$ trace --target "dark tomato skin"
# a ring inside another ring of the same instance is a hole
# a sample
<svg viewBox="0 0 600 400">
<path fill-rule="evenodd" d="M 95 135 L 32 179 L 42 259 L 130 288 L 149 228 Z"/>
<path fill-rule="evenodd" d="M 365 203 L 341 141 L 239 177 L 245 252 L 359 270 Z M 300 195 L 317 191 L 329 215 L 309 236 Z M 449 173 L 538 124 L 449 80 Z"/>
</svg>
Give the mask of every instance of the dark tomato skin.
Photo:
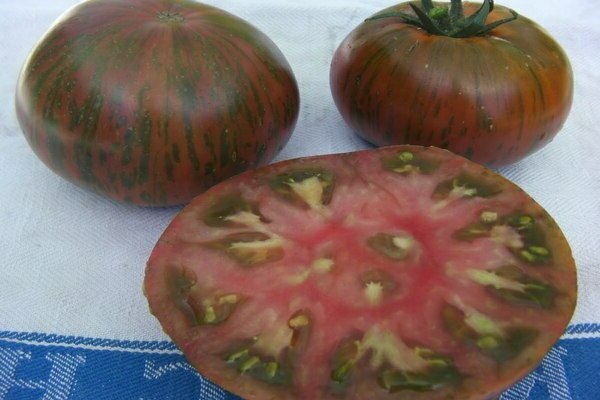
<svg viewBox="0 0 600 400">
<path fill-rule="evenodd" d="M 42 38 L 26 61 L 18 81 L 16 93 L 16 111 L 20 125 L 29 144 L 40 159 L 57 174 L 76 184 L 119 201 L 145 206 L 160 206 L 182 204 L 221 180 L 248 169 L 268 163 L 287 142 L 296 124 L 299 107 L 299 91 L 291 68 L 278 48 L 267 36 L 245 21 L 220 9 L 187 0 L 89 0 L 67 11 Z"/>
<path fill-rule="evenodd" d="M 570 64 L 564 51 L 546 31 L 530 19 L 519 15 L 516 20 L 503 24 L 485 35 L 466 38 L 454 38 L 430 34 L 397 18 L 391 17 L 365 21 L 350 33 L 339 46 L 333 57 L 330 73 L 330 85 L 335 102 L 344 119 L 359 136 L 376 145 L 403 144 L 431 145 L 448 149 L 480 163 L 495 167 L 515 162 L 538 150 L 551 141 L 563 126 L 571 107 L 573 95 L 573 78 Z M 487 18 L 487 23 L 512 16 L 507 8 L 496 5 Z M 414 14 L 406 2 L 379 12 L 384 13 L 399 11 Z M 464 3 L 465 16 L 471 14 L 481 5 L 472 3 Z"/>
</svg>

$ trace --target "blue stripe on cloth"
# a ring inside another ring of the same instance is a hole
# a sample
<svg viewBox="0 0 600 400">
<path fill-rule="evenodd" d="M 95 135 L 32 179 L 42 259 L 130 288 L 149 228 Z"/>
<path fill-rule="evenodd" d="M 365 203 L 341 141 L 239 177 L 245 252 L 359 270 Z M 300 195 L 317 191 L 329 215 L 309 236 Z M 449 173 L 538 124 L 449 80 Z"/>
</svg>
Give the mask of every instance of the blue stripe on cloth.
<svg viewBox="0 0 600 400">
<path fill-rule="evenodd" d="M 120 348 L 125 350 L 129 349 L 136 350 L 170 350 L 175 351 L 177 348 L 174 343 L 165 341 L 133 341 L 92 338 L 73 336 L 67 336 L 52 334 L 25 332 L 20 332 L 0 331 L 0 339 L 9 339 L 19 341 L 25 341 L 49 344 L 55 344 L 103 347 Z"/>
<path fill-rule="evenodd" d="M 583 334 L 596 333 L 600 333 L 600 324 L 598 323 L 587 323 L 585 324 L 580 324 L 572 325 L 568 326 L 565 332 L 567 334 Z"/>
<path fill-rule="evenodd" d="M 207 400 L 235 400 L 239 398 L 225 391 L 201 376 L 188 363 L 173 343 L 165 341 L 128 341 L 21 332 L 0 332 L 0 400 L 119 400 L 123 399 L 148 400 L 190 399 Z M 565 338 L 558 342 L 535 371 L 502 394 L 500 400 L 570 400 L 600 399 L 600 388 L 595 379 L 600 358 L 600 338 Z M 587 334 L 600 332 L 600 324 L 571 325 L 567 330 L 567 334 Z"/>
</svg>

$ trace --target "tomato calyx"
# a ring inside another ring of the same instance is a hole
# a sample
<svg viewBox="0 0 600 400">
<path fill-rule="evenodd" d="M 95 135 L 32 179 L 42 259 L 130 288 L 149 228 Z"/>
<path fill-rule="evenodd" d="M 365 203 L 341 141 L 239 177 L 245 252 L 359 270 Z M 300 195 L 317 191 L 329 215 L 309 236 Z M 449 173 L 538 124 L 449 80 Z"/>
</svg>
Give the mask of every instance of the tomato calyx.
<svg viewBox="0 0 600 400">
<path fill-rule="evenodd" d="M 487 34 L 494 29 L 503 24 L 513 21 L 518 18 L 518 14 L 510 9 L 511 17 L 498 20 L 488 24 L 485 23 L 488 16 L 495 6 L 493 0 L 484 0 L 481 6 L 476 12 L 469 16 L 464 16 L 462 4 L 462 0 L 451 0 L 450 6 L 435 6 L 431 0 L 421 0 L 421 8 L 412 3 L 408 3 L 415 15 L 399 11 L 389 12 L 379 14 L 367 19 L 367 21 L 393 17 L 400 18 L 404 23 L 415 26 L 426 31 L 431 34 L 459 38 L 463 38 L 475 36 L 482 36 Z"/>
</svg>

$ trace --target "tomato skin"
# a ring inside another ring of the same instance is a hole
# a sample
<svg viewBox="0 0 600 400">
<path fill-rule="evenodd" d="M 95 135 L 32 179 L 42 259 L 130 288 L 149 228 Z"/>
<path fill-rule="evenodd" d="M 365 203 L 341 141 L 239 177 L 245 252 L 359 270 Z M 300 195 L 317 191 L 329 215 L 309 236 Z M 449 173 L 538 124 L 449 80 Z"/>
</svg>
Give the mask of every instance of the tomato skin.
<svg viewBox="0 0 600 400">
<path fill-rule="evenodd" d="M 566 54 L 544 29 L 525 17 L 519 16 L 516 20 L 503 24 L 484 36 L 457 38 L 433 35 L 393 17 L 365 21 L 353 30 L 338 47 L 331 64 L 330 83 L 334 100 L 344 119 L 359 136 L 376 145 L 407 144 L 430 145 L 445 148 L 488 166 L 499 166 L 515 162 L 538 150 L 551 141 L 563 126 L 571 107 L 573 95 L 573 79 L 571 67 Z M 506 7 L 496 5 L 488 17 L 487 23 L 512 16 Z M 413 13 L 407 3 L 401 3 L 380 12 L 400 11 Z M 469 15 L 478 9 L 478 4 L 464 3 L 465 15 Z"/>
<path fill-rule="evenodd" d="M 63 15 L 44 36 L 29 56 L 21 72 L 16 91 L 16 112 L 25 137 L 37 156 L 57 174 L 81 186 L 120 201 L 147 206 L 160 206 L 186 203 L 193 197 L 221 180 L 245 170 L 268 163 L 287 142 L 296 124 L 299 107 L 299 92 L 292 70 L 281 52 L 269 38 L 245 21 L 222 10 L 192 1 L 156 0 L 89 0 L 73 8 Z"/>
</svg>

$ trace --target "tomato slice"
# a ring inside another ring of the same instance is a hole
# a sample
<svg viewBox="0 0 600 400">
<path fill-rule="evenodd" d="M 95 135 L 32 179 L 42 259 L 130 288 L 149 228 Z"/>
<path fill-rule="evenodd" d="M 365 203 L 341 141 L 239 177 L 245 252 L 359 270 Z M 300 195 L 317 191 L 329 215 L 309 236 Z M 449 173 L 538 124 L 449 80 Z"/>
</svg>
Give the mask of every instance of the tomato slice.
<svg viewBox="0 0 600 400">
<path fill-rule="evenodd" d="M 414 146 L 397 146 L 353 153 L 312 157 L 287 161 L 239 175 L 208 190 L 183 209 L 166 230 L 148 261 L 144 289 L 152 311 L 198 371 L 224 388 L 247 399 L 480 399 L 494 396 L 533 369 L 559 337 L 572 316 L 576 302 L 576 270 L 568 243 L 552 218 L 521 189 L 490 170 L 444 150 Z"/>
</svg>

